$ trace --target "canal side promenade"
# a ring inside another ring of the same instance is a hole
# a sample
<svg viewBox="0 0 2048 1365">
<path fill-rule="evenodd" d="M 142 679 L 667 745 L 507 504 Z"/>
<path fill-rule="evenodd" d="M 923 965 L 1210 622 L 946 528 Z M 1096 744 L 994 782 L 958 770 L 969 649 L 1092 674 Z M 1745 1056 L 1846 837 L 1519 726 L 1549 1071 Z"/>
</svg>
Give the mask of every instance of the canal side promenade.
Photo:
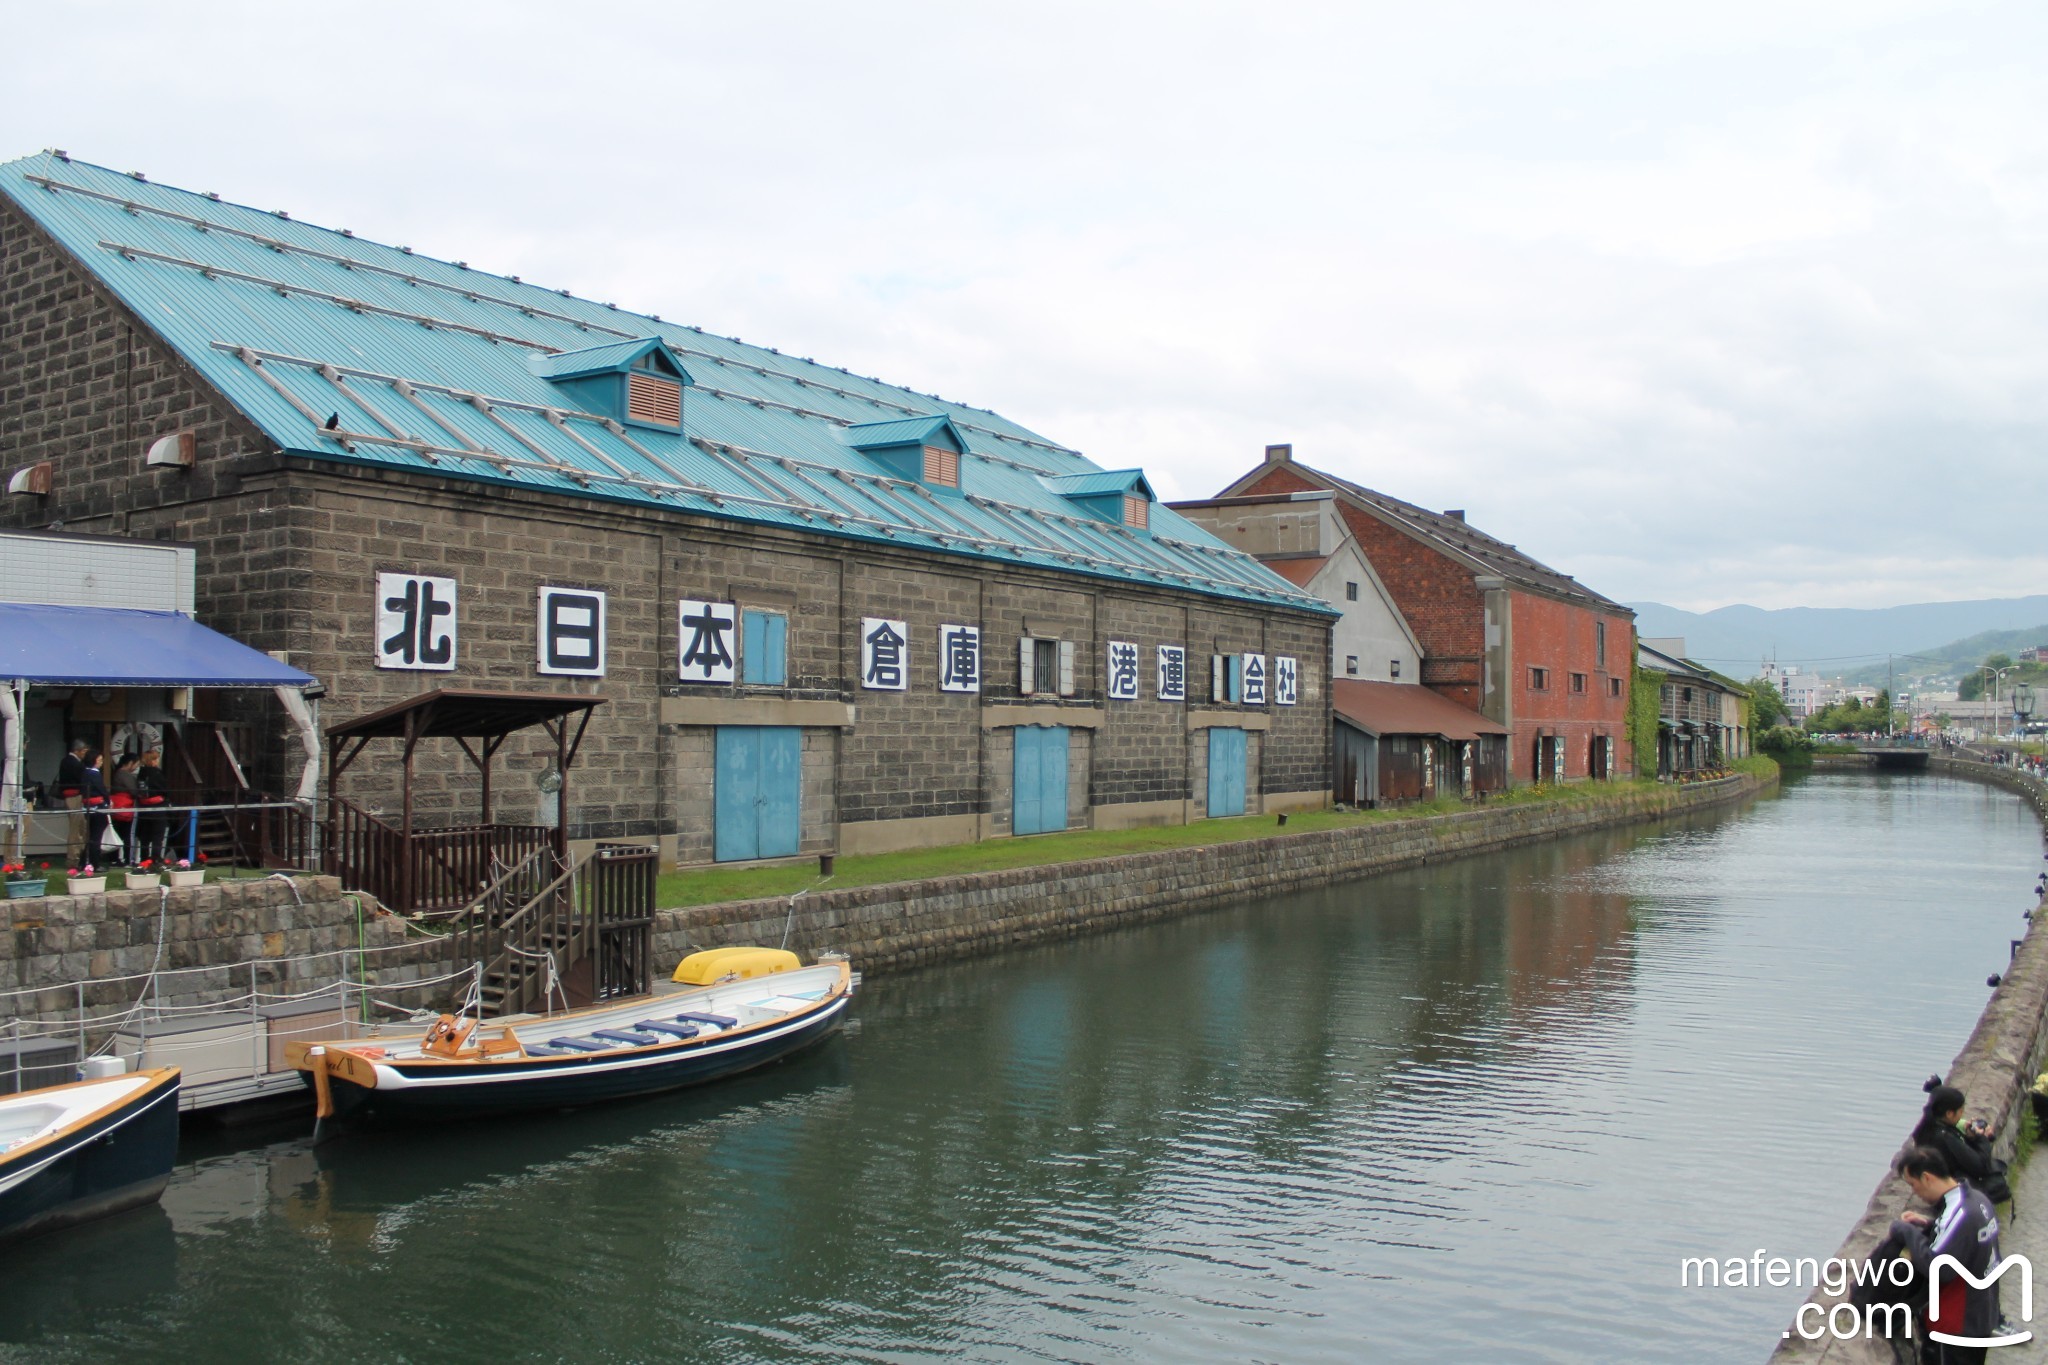
<svg viewBox="0 0 2048 1365">
<path fill-rule="evenodd" d="M 1944 1079 L 1968 1096 L 1967 1118 L 1993 1122 L 1999 1135 L 1996 1153 L 2010 1161 L 2026 1114 L 2030 1085 L 2048 1062 L 2048 894 L 2038 897 L 2027 928 L 1976 1026 Z M 2036 1147 L 2034 1158 L 2015 1172 L 2012 1216 L 2001 1245 L 2005 1253 L 2026 1255 L 2038 1270 L 2048 1270 L 2048 1164 Z M 1887 1342 L 1825 1337 L 1812 1341 L 1789 1328 L 1770 1358 L 1775 1365 L 1891 1365 L 1898 1360 Z M 1911 1192 L 1896 1174 L 1887 1171 L 1854 1228 L 1833 1255 L 1845 1261 L 1862 1261 L 1885 1235 L 1891 1221 L 1913 1203 Z M 1936 756 L 1930 761 L 1933 770 L 2001 786 L 2024 796 L 2048 831 L 2048 784 L 2008 768 L 1960 757 Z M 1991 1357 L 2000 1362 L 2048 1361 L 2048 1343 L 2040 1339 L 2048 1325 L 2048 1311 L 2037 1311 L 2031 1327 L 2037 1339 L 2020 1347 L 1999 1349 Z M 1817 1289 L 1806 1301 L 1828 1313 L 1844 1300 Z M 2017 1287 L 2002 1288 L 2009 1319 L 2019 1322 Z M 1815 1315 L 1802 1304 L 1810 1332 Z"/>
</svg>

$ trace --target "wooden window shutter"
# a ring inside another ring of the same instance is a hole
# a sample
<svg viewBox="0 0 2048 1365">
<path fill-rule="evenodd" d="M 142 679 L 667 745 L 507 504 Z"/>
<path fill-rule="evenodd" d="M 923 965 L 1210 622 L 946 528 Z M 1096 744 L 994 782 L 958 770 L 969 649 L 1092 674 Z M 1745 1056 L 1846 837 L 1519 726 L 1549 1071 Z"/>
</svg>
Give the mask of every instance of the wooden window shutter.
<svg viewBox="0 0 2048 1365">
<path fill-rule="evenodd" d="M 959 484 L 959 456 L 957 452 L 937 447 L 928 447 L 923 448 L 924 470 L 924 482 L 931 485 L 957 488 Z"/>
<path fill-rule="evenodd" d="M 658 425 L 681 426 L 681 387 L 675 381 L 636 372 L 628 375 L 627 392 L 627 416 L 629 420 Z"/>
<path fill-rule="evenodd" d="M 1020 638 L 1019 660 L 1020 668 L 1019 691 L 1021 695 L 1033 695 L 1036 691 L 1035 668 L 1035 640 L 1028 635 Z"/>
<path fill-rule="evenodd" d="M 1060 641 L 1058 651 L 1058 694 L 1062 696 L 1071 696 L 1075 694 L 1075 643 L 1071 641 Z"/>
<path fill-rule="evenodd" d="M 1138 529 L 1147 529 L 1149 520 L 1149 503 L 1144 499 L 1134 495 L 1126 494 L 1123 500 L 1123 520 L 1125 525 Z"/>
<path fill-rule="evenodd" d="M 1221 655 L 1211 655 L 1211 672 L 1210 701 L 1219 703 L 1226 701 L 1225 657 Z"/>
</svg>

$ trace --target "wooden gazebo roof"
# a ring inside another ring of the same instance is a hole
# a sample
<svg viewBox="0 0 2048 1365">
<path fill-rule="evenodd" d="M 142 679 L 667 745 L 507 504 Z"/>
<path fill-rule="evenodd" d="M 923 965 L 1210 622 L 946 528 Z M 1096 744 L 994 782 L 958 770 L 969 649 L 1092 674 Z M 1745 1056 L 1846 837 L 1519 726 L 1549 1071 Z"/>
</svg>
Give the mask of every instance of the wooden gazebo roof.
<svg viewBox="0 0 2048 1365">
<path fill-rule="evenodd" d="M 600 696 L 437 689 L 359 718 L 325 727 L 330 741 L 358 738 L 501 738 L 509 733 L 580 711 L 587 713 L 608 700 Z"/>
</svg>

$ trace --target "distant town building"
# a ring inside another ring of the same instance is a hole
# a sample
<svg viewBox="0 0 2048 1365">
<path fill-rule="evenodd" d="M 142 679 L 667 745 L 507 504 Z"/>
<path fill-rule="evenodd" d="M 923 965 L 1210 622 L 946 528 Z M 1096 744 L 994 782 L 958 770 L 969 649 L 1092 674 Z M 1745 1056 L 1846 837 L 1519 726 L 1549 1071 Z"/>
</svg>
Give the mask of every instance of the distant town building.
<svg viewBox="0 0 2048 1365">
<path fill-rule="evenodd" d="M 1296 461 L 1290 444 L 1268 445 L 1263 461 L 1217 494 L 1219 500 L 1326 490 L 1423 650 L 1422 684 L 1509 731 L 1509 779 L 1515 783 L 1613 777 L 1630 770 L 1625 718 L 1635 653 L 1633 612 L 1469 524 L 1462 511 L 1430 511 Z"/>
<path fill-rule="evenodd" d="M 1666 648 L 1655 648 L 1646 640 L 1638 645 L 1638 666 L 1660 678 L 1657 764 L 1656 775 L 1662 778 L 1683 777 L 1702 770 L 1714 768 L 1751 752 L 1751 734 L 1743 716 L 1744 693 L 1736 683 L 1684 657 L 1684 640 L 1667 638 L 1657 641 Z"/>
<path fill-rule="evenodd" d="M 1333 491 L 1315 490 L 1173 503 L 1172 507 L 1289 580 L 1314 592 L 1343 614 L 1333 630 L 1332 684 L 1334 797 L 1342 803 L 1365 806 L 1428 798 L 1441 794 L 1479 795 L 1507 788 L 1507 728 L 1421 685 L 1425 660 L 1421 646 L 1344 520 Z"/>
</svg>

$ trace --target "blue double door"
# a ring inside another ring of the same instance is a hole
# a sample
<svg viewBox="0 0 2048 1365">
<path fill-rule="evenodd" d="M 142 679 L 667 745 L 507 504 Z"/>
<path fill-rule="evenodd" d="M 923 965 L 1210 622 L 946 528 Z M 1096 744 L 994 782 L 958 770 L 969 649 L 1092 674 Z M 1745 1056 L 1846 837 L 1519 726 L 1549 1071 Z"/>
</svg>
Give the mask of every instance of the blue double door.
<svg viewBox="0 0 2048 1365">
<path fill-rule="evenodd" d="M 1246 733 L 1243 729 L 1217 727 L 1208 730 L 1208 780 L 1206 813 L 1210 818 L 1245 814 L 1247 784 L 1246 775 L 1247 752 Z"/>
<path fill-rule="evenodd" d="M 791 856 L 797 854 L 800 832 L 801 731 L 795 727 L 727 727 L 716 729 L 714 784 L 714 857 L 720 862 Z"/>
<path fill-rule="evenodd" d="M 1020 726 L 1016 728 L 1013 782 L 1013 834 L 1020 835 L 1065 830 L 1068 823 L 1069 728 L 1048 726 Z"/>
</svg>

